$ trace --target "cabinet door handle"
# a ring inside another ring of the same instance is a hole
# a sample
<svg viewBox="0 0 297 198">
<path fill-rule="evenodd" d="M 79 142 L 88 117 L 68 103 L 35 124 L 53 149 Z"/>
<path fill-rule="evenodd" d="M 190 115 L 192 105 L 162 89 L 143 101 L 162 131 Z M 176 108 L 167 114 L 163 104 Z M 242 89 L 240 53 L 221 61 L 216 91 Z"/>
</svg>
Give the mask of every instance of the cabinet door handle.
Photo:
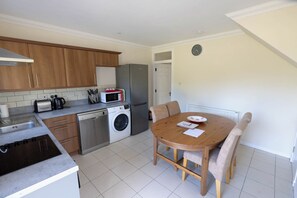
<svg viewBox="0 0 297 198">
<path fill-rule="evenodd" d="M 31 79 L 29 75 L 29 73 L 27 74 L 29 82 L 29 87 L 32 88 Z"/>
<path fill-rule="evenodd" d="M 39 87 L 38 74 L 34 75 L 36 76 L 36 79 L 37 87 Z"/>
</svg>

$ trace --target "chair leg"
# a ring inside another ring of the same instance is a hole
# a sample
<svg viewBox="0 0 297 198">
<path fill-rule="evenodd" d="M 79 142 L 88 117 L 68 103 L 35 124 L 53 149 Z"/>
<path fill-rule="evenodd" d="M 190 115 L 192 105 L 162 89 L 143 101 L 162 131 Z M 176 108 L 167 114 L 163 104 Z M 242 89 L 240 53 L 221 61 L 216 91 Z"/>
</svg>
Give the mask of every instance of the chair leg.
<svg viewBox="0 0 297 198">
<path fill-rule="evenodd" d="M 220 181 L 216 179 L 216 190 L 217 198 L 221 198 L 221 182 Z"/>
<path fill-rule="evenodd" d="M 232 179 L 234 176 L 234 169 L 236 165 L 236 158 L 235 156 L 232 162 L 231 161 L 230 170 L 230 178 Z"/>
<path fill-rule="evenodd" d="M 183 166 L 186 168 L 188 164 L 188 161 L 185 157 L 183 160 Z M 186 177 L 187 176 L 185 171 L 182 171 L 182 181 L 185 181 Z"/>
<path fill-rule="evenodd" d="M 176 149 L 174 149 L 174 161 L 177 162 L 178 160 L 178 150 Z M 179 168 L 175 167 L 175 170 L 178 171 L 178 169 Z"/>
<path fill-rule="evenodd" d="M 230 168 L 229 166 L 226 172 L 226 183 L 229 184 L 230 182 Z M 231 166 L 232 168 L 232 165 Z"/>
<path fill-rule="evenodd" d="M 169 151 L 170 149 L 170 147 L 166 146 L 166 151 Z"/>
</svg>

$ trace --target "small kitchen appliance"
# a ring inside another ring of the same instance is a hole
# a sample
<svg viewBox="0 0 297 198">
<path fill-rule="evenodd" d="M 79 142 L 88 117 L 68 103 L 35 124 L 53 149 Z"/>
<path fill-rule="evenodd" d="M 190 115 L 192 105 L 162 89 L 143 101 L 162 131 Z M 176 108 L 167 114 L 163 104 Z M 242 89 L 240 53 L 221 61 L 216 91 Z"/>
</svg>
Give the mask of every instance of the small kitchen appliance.
<svg viewBox="0 0 297 198">
<path fill-rule="evenodd" d="M 63 109 L 66 102 L 64 98 L 62 97 L 58 97 L 57 95 L 53 96 L 55 97 L 51 96 L 52 98 L 53 108 L 54 110 Z"/>
<path fill-rule="evenodd" d="M 112 90 L 114 91 L 105 91 L 100 93 L 101 98 L 101 102 L 103 103 L 118 102 L 122 101 L 123 96 L 122 95 L 122 91 L 116 90 Z"/>
<path fill-rule="evenodd" d="M 42 100 L 35 100 L 34 103 L 34 111 L 35 113 L 39 113 L 48 111 L 52 111 L 52 103 L 50 99 L 46 99 Z"/>
</svg>

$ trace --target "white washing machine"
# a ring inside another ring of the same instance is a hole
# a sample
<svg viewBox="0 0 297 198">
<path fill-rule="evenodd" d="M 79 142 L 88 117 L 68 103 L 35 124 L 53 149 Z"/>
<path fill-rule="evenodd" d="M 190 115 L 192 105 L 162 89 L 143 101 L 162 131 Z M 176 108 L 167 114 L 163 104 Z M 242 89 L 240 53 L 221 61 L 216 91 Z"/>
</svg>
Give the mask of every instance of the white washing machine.
<svg viewBox="0 0 297 198">
<path fill-rule="evenodd" d="M 130 113 L 130 109 L 129 105 L 121 105 L 123 106 L 119 106 L 108 108 L 107 109 L 108 111 L 109 125 L 110 143 L 112 143 L 123 139 L 130 136 L 131 132 L 131 124 Z"/>
</svg>

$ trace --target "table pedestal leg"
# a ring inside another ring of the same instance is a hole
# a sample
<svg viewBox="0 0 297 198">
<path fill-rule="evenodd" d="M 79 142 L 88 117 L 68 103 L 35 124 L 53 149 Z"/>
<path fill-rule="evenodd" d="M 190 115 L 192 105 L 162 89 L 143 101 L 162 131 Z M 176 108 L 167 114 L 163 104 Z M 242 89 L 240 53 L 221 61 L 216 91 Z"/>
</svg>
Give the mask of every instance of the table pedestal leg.
<svg viewBox="0 0 297 198">
<path fill-rule="evenodd" d="M 153 159 L 153 164 L 156 165 L 157 163 L 157 159 L 158 145 L 158 140 L 154 135 L 153 137 L 154 151 L 153 156 L 154 154 Z"/>
<path fill-rule="evenodd" d="M 207 147 L 206 146 L 203 150 L 202 168 L 201 177 L 201 185 L 200 192 L 202 196 L 206 195 L 207 191 L 207 181 L 209 160 L 209 148 Z"/>
</svg>

